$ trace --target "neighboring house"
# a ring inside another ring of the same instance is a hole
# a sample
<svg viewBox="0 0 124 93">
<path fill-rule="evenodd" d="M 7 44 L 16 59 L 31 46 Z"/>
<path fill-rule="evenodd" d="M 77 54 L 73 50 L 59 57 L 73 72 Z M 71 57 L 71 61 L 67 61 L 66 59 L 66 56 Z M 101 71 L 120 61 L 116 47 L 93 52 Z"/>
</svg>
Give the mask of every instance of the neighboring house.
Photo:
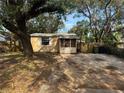
<svg viewBox="0 0 124 93">
<path fill-rule="evenodd" d="M 4 36 L 0 34 L 0 53 L 3 52 L 7 51 L 6 50 L 6 48 L 5 44 L 6 40 L 5 36 Z"/>
<path fill-rule="evenodd" d="M 0 42 L 6 42 L 6 40 L 5 36 L 4 36 L 0 34 Z"/>
<path fill-rule="evenodd" d="M 33 33 L 35 34 L 31 34 L 31 41 L 34 52 L 52 52 L 67 53 L 77 53 L 77 39 L 78 39 L 77 35 L 73 33 L 68 33 L 70 34 L 66 33 L 59 34 L 57 33 L 58 34 L 43 33 Z"/>
</svg>

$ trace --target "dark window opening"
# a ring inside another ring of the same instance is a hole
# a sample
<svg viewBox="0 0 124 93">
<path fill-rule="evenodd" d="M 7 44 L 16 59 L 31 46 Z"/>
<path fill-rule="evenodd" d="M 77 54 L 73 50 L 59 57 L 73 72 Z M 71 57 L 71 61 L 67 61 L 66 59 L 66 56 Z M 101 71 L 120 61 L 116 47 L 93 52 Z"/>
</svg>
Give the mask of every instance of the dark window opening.
<svg viewBox="0 0 124 93">
<path fill-rule="evenodd" d="M 42 45 L 49 45 L 50 40 L 49 37 L 42 37 Z"/>
</svg>

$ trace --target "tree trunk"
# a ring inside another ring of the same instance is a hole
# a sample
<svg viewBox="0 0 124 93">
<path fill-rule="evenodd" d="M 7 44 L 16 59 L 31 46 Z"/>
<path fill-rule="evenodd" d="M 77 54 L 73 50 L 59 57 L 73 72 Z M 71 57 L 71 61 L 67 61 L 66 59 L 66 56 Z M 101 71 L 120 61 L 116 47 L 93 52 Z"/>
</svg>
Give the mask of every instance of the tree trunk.
<svg viewBox="0 0 124 93">
<path fill-rule="evenodd" d="M 25 36 L 21 35 L 23 36 L 20 36 L 20 40 L 23 48 L 23 52 L 25 56 L 30 57 L 34 56 L 33 55 L 33 51 L 30 39 L 30 36 L 29 35 Z"/>
<path fill-rule="evenodd" d="M 17 19 L 16 20 L 18 29 L 21 33 L 20 32 L 19 36 L 23 49 L 24 55 L 28 57 L 32 57 L 33 55 L 33 50 L 30 39 L 30 35 L 27 33 L 27 29 L 26 24 L 25 16 L 22 16 L 21 13 L 18 15 L 17 14 Z"/>
<path fill-rule="evenodd" d="M 22 13 L 18 12 L 20 13 L 17 13 L 16 17 L 17 15 L 16 20 L 16 24 L 7 20 L 6 19 L 2 20 L 3 24 L 4 27 L 19 37 L 23 50 L 25 56 L 30 57 L 34 56 L 33 55 L 33 49 L 31 44 L 30 37 L 27 32 L 26 23 L 25 16 L 22 16 Z"/>
</svg>

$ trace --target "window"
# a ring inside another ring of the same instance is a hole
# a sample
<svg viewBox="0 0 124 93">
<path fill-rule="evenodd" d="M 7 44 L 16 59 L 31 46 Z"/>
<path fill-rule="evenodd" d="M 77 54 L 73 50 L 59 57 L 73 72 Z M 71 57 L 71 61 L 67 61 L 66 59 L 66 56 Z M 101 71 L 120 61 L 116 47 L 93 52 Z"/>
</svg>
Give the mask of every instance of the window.
<svg viewBox="0 0 124 93">
<path fill-rule="evenodd" d="M 76 39 L 71 39 L 71 47 L 76 47 Z"/>
<path fill-rule="evenodd" d="M 50 41 L 49 37 L 42 37 L 42 45 L 49 45 L 49 41 Z"/>
</svg>

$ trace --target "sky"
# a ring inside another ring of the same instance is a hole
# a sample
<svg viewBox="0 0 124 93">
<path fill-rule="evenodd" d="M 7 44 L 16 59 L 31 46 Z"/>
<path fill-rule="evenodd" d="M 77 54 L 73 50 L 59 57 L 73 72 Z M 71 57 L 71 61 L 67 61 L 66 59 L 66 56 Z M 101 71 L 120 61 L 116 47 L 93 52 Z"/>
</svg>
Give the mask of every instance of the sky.
<svg viewBox="0 0 124 93">
<path fill-rule="evenodd" d="M 70 14 L 66 16 L 66 21 L 64 20 L 65 27 L 58 31 L 61 32 L 68 32 L 68 30 L 69 30 L 74 26 L 75 26 L 77 22 L 82 20 L 84 18 L 82 17 L 77 17 L 76 18 L 75 13 L 71 14 Z"/>
</svg>

